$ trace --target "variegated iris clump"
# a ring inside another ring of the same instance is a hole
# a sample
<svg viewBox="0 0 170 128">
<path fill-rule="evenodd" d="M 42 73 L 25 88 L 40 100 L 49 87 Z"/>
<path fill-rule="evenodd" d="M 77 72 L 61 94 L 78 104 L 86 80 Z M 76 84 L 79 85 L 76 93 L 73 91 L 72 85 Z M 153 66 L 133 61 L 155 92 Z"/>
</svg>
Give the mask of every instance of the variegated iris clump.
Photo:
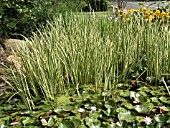
<svg viewBox="0 0 170 128">
<path fill-rule="evenodd" d="M 169 10 L 165 10 L 161 9 L 154 10 L 150 8 L 144 7 L 143 6 L 140 10 L 136 10 L 132 8 L 133 9 L 127 10 L 122 10 L 124 11 L 120 10 L 118 12 L 118 16 L 119 16 L 124 20 L 130 20 L 131 17 L 136 16 L 141 16 L 139 17 L 143 16 L 142 17 L 150 22 L 158 22 L 156 21 L 163 23 L 169 23 L 170 21 L 170 12 Z"/>
</svg>

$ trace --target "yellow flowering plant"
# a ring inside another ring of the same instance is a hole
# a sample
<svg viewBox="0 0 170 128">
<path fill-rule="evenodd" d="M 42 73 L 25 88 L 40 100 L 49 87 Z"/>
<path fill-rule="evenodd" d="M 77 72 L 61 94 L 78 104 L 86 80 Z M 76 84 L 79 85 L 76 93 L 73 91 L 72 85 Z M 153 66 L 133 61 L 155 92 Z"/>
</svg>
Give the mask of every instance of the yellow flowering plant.
<svg viewBox="0 0 170 128">
<path fill-rule="evenodd" d="M 151 23 L 157 23 L 159 24 L 155 24 L 159 26 L 159 25 L 164 26 L 168 26 L 168 25 L 170 22 L 170 11 L 166 9 L 163 9 L 159 8 L 155 10 L 152 9 L 148 7 L 142 6 L 144 7 L 142 7 L 138 10 L 134 9 L 134 8 L 127 10 L 120 10 L 118 11 L 118 15 L 120 18 L 121 19 L 125 21 L 127 21 L 131 19 L 135 16 L 135 17 L 140 18 L 142 17 L 143 18 L 147 21 Z"/>
</svg>

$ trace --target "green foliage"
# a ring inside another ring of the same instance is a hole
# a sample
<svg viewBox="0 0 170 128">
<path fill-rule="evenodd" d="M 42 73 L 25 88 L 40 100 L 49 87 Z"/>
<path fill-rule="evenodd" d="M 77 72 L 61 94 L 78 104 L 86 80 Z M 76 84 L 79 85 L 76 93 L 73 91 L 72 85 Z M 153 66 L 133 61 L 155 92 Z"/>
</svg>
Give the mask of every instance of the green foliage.
<svg viewBox="0 0 170 128">
<path fill-rule="evenodd" d="M 107 0 L 87 0 L 90 7 L 93 11 L 106 11 L 107 9 Z"/>
<path fill-rule="evenodd" d="M 2 28 L 0 32 L 0 35 L 3 36 L 13 36 L 13 34 L 22 34 L 26 36 L 30 35 L 32 31 L 35 31 L 36 27 L 37 27 L 42 24 L 45 24 L 46 20 L 47 18 L 48 20 L 48 15 L 47 13 L 46 6 L 49 6 L 50 2 L 47 0 L 43 2 L 44 1 L 38 0 L 40 1 L 34 0 L 1 0 L 0 5 L 1 10 L 0 11 L 0 19 L 1 25 L 0 27 Z"/>
<path fill-rule="evenodd" d="M 5 104 L 6 100 L 0 97 L 0 103 L 2 104 L 0 107 L 0 127 L 12 126 L 19 127 L 47 127 L 70 128 L 87 128 L 91 127 L 112 128 L 129 128 L 147 127 L 152 128 L 161 127 L 168 127 L 170 124 L 170 106 L 169 98 L 167 95 L 166 90 L 162 85 L 154 86 L 152 85 L 138 84 L 138 88 L 134 88 L 132 84 L 126 83 L 119 83 L 122 85 L 115 90 L 106 91 L 101 93 L 95 93 L 95 85 L 87 85 L 81 89 L 81 98 L 75 94 L 71 96 L 62 95 L 58 96 L 57 104 L 53 103 L 49 105 L 45 102 L 39 101 L 36 102 L 37 106 L 33 111 L 26 109 L 21 100 L 15 97 L 10 100 L 8 104 Z M 130 93 L 124 97 L 120 92 Z M 140 100 L 144 98 L 146 100 Z M 93 92 L 93 95 L 90 93 Z M 73 99 L 75 100 L 68 100 Z"/>
<path fill-rule="evenodd" d="M 17 35 L 15 34 L 21 34 L 25 36 L 30 36 L 32 33 L 34 31 L 41 26 L 45 26 L 48 20 L 51 20 L 51 18 L 59 14 L 59 13 L 63 13 L 67 11 L 69 12 L 71 11 L 75 11 L 79 10 L 79 12 L 84 5 L 86 3 L 82 0 L 77 1 L 75 0 L 68 1 L 70 0 L 65 1 L 61 0 L 57 1 L 53 0 L 1 0 L 0 3 L 0 25 L 1 31 L 0 29 L 0 34 L 1 38 L 3 36 L 8 37 L 6 36 L 12 37 Z"/>
</svg>

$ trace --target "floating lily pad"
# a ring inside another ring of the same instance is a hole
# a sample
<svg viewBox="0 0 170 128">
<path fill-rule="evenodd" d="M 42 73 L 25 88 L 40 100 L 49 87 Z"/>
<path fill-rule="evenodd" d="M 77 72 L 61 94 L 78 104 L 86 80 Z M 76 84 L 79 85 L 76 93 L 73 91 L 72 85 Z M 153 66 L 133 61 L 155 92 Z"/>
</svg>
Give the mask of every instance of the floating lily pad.
<svg viewBox="0 0 170 128">
<path fill-rule="evenodd" d="M 169 118 L 169 116 L 165 114 L 159 114 L 155 116 L 155 120 L 160 123 L 165 123 Z"/>
<path fill-rule="evenodd" d="M 106 92 L 102 92 L 102 96 L 106 97 L 104 96 L 110 96 L 111 95 L 111 91 L 104 91 Z"/>
<path fill-rule="evenodd" d="M 169 112 L 170 111 L 170 107 L 167 107 L 163 106 L 158 108 L 162 109 L 164 111 Z"/>
<path fill-rule="evenodd" d="M 170 100 L 163 96 L 162 96 L 158 99 L 162 102 L 165 103 L 170 104 Z"/>
<path fill-rule="evenodd" d="M 128 110 L 123 107 L 120 107 L 116 109 L 117 114 L 118 113 L 125 112 Z"/>
<path fill-rule="evenodd" d="M 157 97 L 151 97 L 150 100 L 151 98 L 151 102 L 156 104 L 160 103 Z"/>
<path fill-rule="evenodd" d="M 51 127 L 55 124 L 55 119 L 52 117 L 50 117 L 48 121 L 48 123 L 46 119 L 41 119 L 42 126 L 46 126 Z"/>
<path fill-rule="evenodd" d="M 11 105 L 10 104 L 6 105 L 3 109 L 6 111 L 11 110 L 13 110 L 14 107 Z"/>
<path fill-rule="evenodd" d="M 135 108 L 136 111 L 141 114 L 148 114 L 150 110 L 148 106 L 144 105 L 136 105 Z"/>
<path fill-rule="evenodd" d="M 89 114 L 89 117 L 97 119 L 97 118 L 101 117 L 101 112 L 97 111 L 94 112 Z"/>
<path fill-rule="evenodd" d="M 144 117 L 142 116 L 136 116 L 136 120 L 140 123 L 144 121 Z"/>
<path fill-rule="evenodd" d="M 128 109 L 134 109 L 135 106 L 130 103 L 128 103 L 126 102 L 122 104 Z"/>
<path fill-rule="evenodd" d="M 94 94 L 94 91 L 92 90 L 84 90 L 82 93 L 82 95 L 85 95 Z"/>
<path fill-rule="evenodd" d="M 130 85 L 129 84 L 121 83 L 116 85 L 118 86 L 117 87 L 121 89 L 126 89 L 130 87 Z"/>
<path fill-rule="evenodd" d="M 117 113 L 115 113 L 115 109 L 113 108 L 107 108 L 107 110 L 103 112 L 108 116 L 113 116 Z"/>
<path fill-rule="evenodd" d="M 139 90 L 141 92 L 142 91 L 148 93 L 146 92 L 150 92 L 150 88 L 149 87 L 143 86 L 144 87 L 140 87 L 140 88 L 136 90 Z"/>
<path fill-rule="evenodd" d="M 69 121 L 63 121 L 59 126 L 58 128 L 75 128 L 75 126 L 73 122 Z"/>
<path fill-rule="evenodd" d="M 45 111 L 52 110 L 53 108 L 53 106 L 45 105 L 41 105 L 37 107 L 39 108 L 37 109 L 43 109 Z"/>
<path fill-rule="evenodd" d="M 23 125 L 26 126 L 34 123 L 35 122 L 35 118 L 27 117 L 26 118 L 26 119 L 22 121 Z"/>
<path fill-rule="evenodd" d="M 65 112 L 64 111 L 64 110 L 60 108 L 61 109 L 56 108 L 58 109 L 54 109 L 53 111 L 58 114 Z"/>
<path fill-rule="evenodd" d="M 81 121 L 78 119 L 73 118 L 73 119 L 70 120 L 74 123 L 75 128 L 79 128 L 81 124 Z"/>
<path fill-rule="evenodd" d="M 120 96 L 123 97 L 129 97 L 130 95 L 130 94 L 129 90 L 120 90 Z"/>
<path fill-rule="evenodd" d="M 8 125 L 9 125 L 12 120 L 10 116 L 6 116 L 6 117 L 0 119 L 2 121 L 0 122 L 4 122 L 1 124 Z"/>
<path fill-rule="evenodd" d="M 135 118 L 134 114 L 133 116 L 132 113 L 130 111 L 126 110 L 127 111 L 118 113 L 118 119 L 120 120 L 124 120 L 128 122 L 133 122 L 133 121 Z"/>
<path fill-rule="evenodd" d="M 86 125 L 88 125 L 90 127 L 94 127 L 98 128 L 101 127 L 101 121 L 97 120 L 99 119 L 89 118 L 88 117 L 85 119 Z"/>
<path fill-rule="evenodd" d="M 161 123 L 157 123 L 156 128 L 162 128 L 166 125 L 165 124 L 164 122 L 159 122 Z M 165 128 L 166 128 L 166 127 L 165 126 Z"/>
<path fill-rule="evenodd" d="M 105 102 L 104 106 L 107 108 L 111 108 L 116 107 L 116 104 L 114 100 L 115 99 L 111 99 L 106 101 Z"/>
<path fill-rule="evenodd" d="M 138 92 L 130 91 L 130 98 L 132 99 L 133 103 L 145 103 L 147 101 L 145 97 L 139 93 Z"/>
</svg>

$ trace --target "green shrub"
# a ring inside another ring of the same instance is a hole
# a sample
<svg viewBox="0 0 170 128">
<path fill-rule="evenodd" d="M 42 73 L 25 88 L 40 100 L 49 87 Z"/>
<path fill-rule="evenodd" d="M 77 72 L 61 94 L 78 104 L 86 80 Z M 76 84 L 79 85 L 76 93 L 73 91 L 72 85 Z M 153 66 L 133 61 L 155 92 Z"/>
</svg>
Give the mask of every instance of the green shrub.
<svg viewBox="0 0 170 128">
<path fill-rule="evenodd" d="M 107 9 L 107 0 L 87 0 L 89 5 L 92 10 L 97 11 L 106 11 Z"/>
<path fill-rule="evenodd" d="M 70 10 L 74 11 L 79 10 L 81 10 L 82 6 L 84 6 L 83 3 L 84 0 L 65 0 L 67 1 L 61 0 L 57 0 L 59 1 L 53 0 L 1 0 L 0 3 L 0 29 L 1 27 L 0 33 L 0 37 L 4 36 L 5 37 L 16 37 L 16 34 L 21 34 L 25 36 L 30 36 L 32 33 L 34 31 L 41 26 L 47 25 L 46 24 L 48 19 L 49 20 L 60 13 L 62 13 L 67 12 L 65 11 L 71 12 Z"/>
<path fill-rule="evenodd" d="M 0 19 L 1 25 L 0 27 L 2 28 L 0 32 L 0 36 L 10 36 L 10 37 L 17 33 L 17 34 L 30 35 L 32 31 L 34 31 L 38 25 L 39 26 L 41 23 L 45 23 L 47 17 L 47 13 L 44 7 L 43 9 L 42 6 L 44 4 L 48 4 L 48 2 L 41 3 L 35 0 L 2 0 L 0 3 Z"/>
</svg>

